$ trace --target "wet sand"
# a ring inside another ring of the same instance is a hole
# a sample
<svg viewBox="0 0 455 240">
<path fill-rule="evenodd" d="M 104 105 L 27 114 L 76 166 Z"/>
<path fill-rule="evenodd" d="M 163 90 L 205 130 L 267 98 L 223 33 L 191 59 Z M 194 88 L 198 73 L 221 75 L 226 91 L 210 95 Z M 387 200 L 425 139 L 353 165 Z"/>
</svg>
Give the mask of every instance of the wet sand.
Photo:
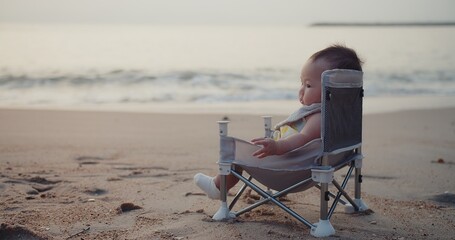
<svg viewBox="0 0 455 240">
<path fill-rule="evenodd" d="M 47 239 L 278 239 L 311 239 L 308 228 L 285 214 L 274 205 L 265 205 L 230 222 L 215 222 L 211 220 L 220 203 L 208 199 L 193 183 L 192 176 L 198 172 L 217 174 L 218 128 L 216 121 L 226 116 L 219 114 L 177 114 L 28 110 L 5 110 L 0 110 L 0 238 Z M 340 206 L 332 218 L 332 223 L 337 231 L 333 239 L 453 239 L 455 235 L 455 126 L 455 108 L 432 110 L 413 110 L 394 113 L 366 114 L 364 124 L 364 166 L 363 197 L 374 213 L 370 214 L 346 214 Z M 312 222 L 318 222 L 318 190 L 312 190 L 288 195 L 285 203 Z M 262 120 L 259 116 L 229 114 L 231 135 L 246 139 L 263 135 Z M 255 198 L 245 198 L 238 203 L 243 206 Z M 341 178 L 344 171 L 339 171 L 336 178 Z M 284 117 L 275 116 L 274 123 Z M 352 191 L 352 181 L 347 191 Z"/>
</svg>

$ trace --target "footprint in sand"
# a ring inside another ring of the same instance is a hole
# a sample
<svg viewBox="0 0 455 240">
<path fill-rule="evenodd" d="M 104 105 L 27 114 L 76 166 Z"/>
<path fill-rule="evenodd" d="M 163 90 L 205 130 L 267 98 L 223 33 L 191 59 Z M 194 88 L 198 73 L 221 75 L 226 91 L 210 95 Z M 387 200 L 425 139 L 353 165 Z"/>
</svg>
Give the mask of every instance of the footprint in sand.
<svg viewBox="0 0 455 240">
<path fill-rule="evenodd" d="M 167 168 L 157 166 L 155 167 L 113 167 L 113 169 L 118 170 L 120 170 L 131 171 L 131 172 L 125 175 L 126 174 L 119 175 L 119 177 L 124 178 L 144 178 L 151 177 L 158 178 L 170 176 L 172 174 L 170 174 L 166 172 L 170 170 Z M 154 170 L 163 171 L 167 171 L 165 172 L 151 173 L 151 171 L 156 171 Z"/>
<path fill-rule="evenodd" d="M 46 185 L 47 186 L 39 185 L 33 185 L 32 188 L 38 192 L 45 192 L 50 190 L 54 188 L 54 186 L 50 186 Z"/>
<path fill-rule="evenodd" d="M 29 195 L 37 195 L 40 193 L 46 192 L 54 188 L 54 185 L 61 182 L 60 180 L 56 180 L 52 181 L 53 180 L 48 180 L 45 178 L 38 176 L 34 177 L 21 179 L 19 180 L 15 180 L 11 182 L 23 184 L 28 184 L 30 185 L 32 189 L 28 190 L 26 193 Z M 33 199 L 33 197 L 29 197 L 28 199 Z"/>
<path fill-rule="evenodd" d="M 439 203 L 449 204 L 450 205 L 455 206 L 455 194 L 446 192 L 447 193 L 444 193 L 432 196 L 431 198 L 430 196 L 430 200 L 432 200 Z"/>
<path fill-rule="evenodd" d="M 94 196 L 98 196 L 103 195 L 108 193 L 108 191 L 104 189 L 95 188 L 92 188 L 85 190 L 84 193 Z"/>
<path fill-rule="evenodd" d="M 41 184 L 46 185 L 50 185 L 62 182 L 58 180 L 54 181 L 46 180 L 48 179 L 44 178 L 37 176 L 38 177 L 33 177 L 28 179 L 24 179 L 24 180 L 29 182 Z"/>
<path fill-rule="evenodd" d="M 80 157 L 76 157 L 75 160 L 78 161 L 80 166 L 85 165 L 94 165 L 99 163 L 99 161 L 106 160 L 106 158 L 95 156 L 78 156 Z"/>
<path fill-rule="evenodd" d="M 17 225 L 11 225 L 4 223 L 3 222 L 0 226 L 0 239 L 22 239 L 37 240 L 41 240 L 48 239 L 47 237 L 43 237 L 36 233 L 30 230 L 23 226 Z"/>
<path fill-rule="evenodd" d="M 33 183 L 31 186 L 33 189 L 41 193 L 41 192 L 45 192 L 50 190 L 54 188 L 54 185 L 61 182 L 61 181 L 58 180 L 54 181 L 46 180 L 48 179 L 44 178 L 37 176 L 38 177 L 33 177 L 29 179 L 26 179 L 26 181 Z"/>
</svg>

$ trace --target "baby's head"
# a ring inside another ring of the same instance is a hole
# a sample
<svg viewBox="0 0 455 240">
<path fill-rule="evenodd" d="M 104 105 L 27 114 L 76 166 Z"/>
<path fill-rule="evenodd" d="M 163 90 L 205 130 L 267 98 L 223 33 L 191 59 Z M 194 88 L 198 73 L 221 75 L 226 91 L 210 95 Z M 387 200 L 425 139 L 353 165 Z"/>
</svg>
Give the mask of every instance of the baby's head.
<svg viewBox="0 0 455 240">
<path fill-rule="evenodd" d="M 358 57 L 354 50 L 341 45 L 334 45 L 317 52 L 310 57 L 302 68 L 300 79 L 302 84 L 299 93 L 299 100 L 304 105 L 310 105 L 314 103 L 321 103 L 321 75 L 323 71 L 334 69 L 349 69 L 362 71 L 362 62 Z"/>
<path fill-rule="evenodd" d="M 333 45 L 313 54 L 308 60 L 315 62 L 319 60 L 324 61 L 327 65 L 325 70 L 338 69 L 348 69 L 362 71 L 362 67 L 360 66 L 364 63 L 359 58 L 354 50 L 346 47 L 342 45 Z"/>
</svg>

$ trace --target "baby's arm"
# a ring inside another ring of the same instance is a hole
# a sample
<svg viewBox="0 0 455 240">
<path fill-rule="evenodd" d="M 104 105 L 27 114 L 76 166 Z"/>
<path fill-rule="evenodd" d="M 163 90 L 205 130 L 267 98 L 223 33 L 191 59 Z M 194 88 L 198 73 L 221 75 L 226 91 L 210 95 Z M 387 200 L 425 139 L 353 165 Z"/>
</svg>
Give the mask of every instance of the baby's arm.
<svg viewBox="0 0 455 240">
<path fill-rule="evenodd" d="M 280 155 L 295 149 L 304 145 L 312 140 L 320 137 L 321 123 L 321 113 L 317 113 L 311 115 L 307 117 L 307 121 L 304 127 L 300 133 L 290 136 L 286 138 L 275 141 L 271 139 L 255 139 L 251 141 L 257 145 L 261 145 L 264 147 L 253 153 L 253 157 L 254 156 L 261 158 L 271 155 Z"/>
</svg>

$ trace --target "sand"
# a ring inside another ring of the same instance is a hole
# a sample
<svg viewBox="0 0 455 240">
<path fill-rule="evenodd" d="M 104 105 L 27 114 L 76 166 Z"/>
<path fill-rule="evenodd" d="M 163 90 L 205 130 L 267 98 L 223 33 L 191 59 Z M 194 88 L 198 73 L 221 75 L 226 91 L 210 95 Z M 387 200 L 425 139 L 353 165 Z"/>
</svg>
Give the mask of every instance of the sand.
<svg viewBox="0 0 455 240">
<path fill-rule="evenodd" d="M 194 185 L 192 178 L 195 173 L 202 172 L 213 175 L 217 173 L 218 143 L 218 128 L 216 121 L 222 118 L 223 114 L 169 114 L 79 111 L 24 110 L 2 109 L 0 115 L 0 239 L 284 239 L 311 239 L 308 228 L 285 214 L 274 205 L 265 205 L 230 222 L 213 222 L 210 217 L 218 210 L 219 202 L 210 200 Z M 346 214 L 340 206 L 331 219 L 337 233 L 328 239 L 455 239 L 455 162 L 455 108 L 442 109 L 401 111 L 396 113 L 366 114 L 364 122 L 364 168 L 363 199 L 375 213 L 369 214 Z M 312 189 L 304 192 L 288 195 L 285 203 L 312 222 L 318 222 L 318 190 Z M 247 139 L 263 135 L 262 120 L 259 116 L 229 114 L 231 135 Z M 250 199 L 241 199 L 239 204 L 244 207 Z M 275 123 L 283 118 L 279 116 L 274 118 Z M 341 178 L 341 170 L 336 177 Z"/>
</svg>

